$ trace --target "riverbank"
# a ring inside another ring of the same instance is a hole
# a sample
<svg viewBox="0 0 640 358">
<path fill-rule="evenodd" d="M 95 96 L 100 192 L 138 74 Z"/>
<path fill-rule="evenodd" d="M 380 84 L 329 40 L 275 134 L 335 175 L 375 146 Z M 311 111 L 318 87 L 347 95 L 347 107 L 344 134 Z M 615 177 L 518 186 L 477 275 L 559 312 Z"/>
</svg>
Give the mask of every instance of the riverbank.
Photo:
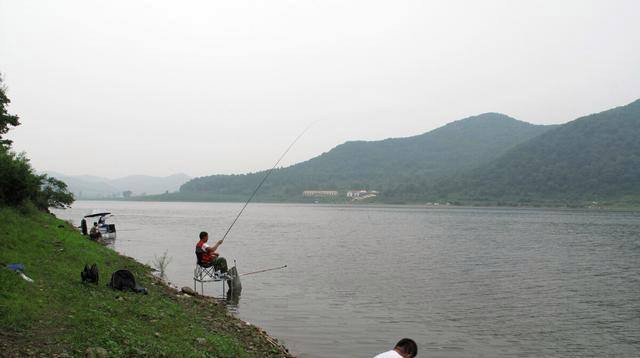
<svg viewBox="0 0 640 358">
<path fill-rule="evenodd" d="M 59 357 L 90 356 L 128 357 L 133 356 L 236 357 L 291 357 L 287 350 L 259 328 L 231 316 L 224 305 L 216 299 L 184 295 L 161 283 L 152 273 L 151 268 L 86 239 L 71 225 L 48 214 L 37 212 L 22 212 L 3 207 L 0 211 L 0 264 L 19 263 L 24 264 L 26 276 L 34 281 L 29 282 L 16 273 L 4 268 L 0 269 L 0 356 L 12 357 L 35 356 Z M 135 276 L 138 284 L 148 289 L 148 295 L 117 291 L 107 288 L 111 273 L 119 269 L 129 269 Z M 100 271 L 99 285 L 81 283 L 80 272 L 85 264 L 96 263 Z"/>
</svg>

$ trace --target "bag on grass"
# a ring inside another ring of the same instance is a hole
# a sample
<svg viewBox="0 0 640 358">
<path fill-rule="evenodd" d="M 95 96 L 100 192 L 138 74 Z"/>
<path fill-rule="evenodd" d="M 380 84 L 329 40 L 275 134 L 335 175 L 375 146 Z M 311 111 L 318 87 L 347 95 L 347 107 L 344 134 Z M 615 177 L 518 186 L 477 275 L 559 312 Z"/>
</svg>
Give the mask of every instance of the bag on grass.
<svg viewBox="0 0 640 358">
<path fill-rule="evenodd" d="M 96 264 L 95 263 L 89 268 L 87 264 L 85 264 L 85 266 L 82 272 L 81 273 L 82 282 L 88 282 L 97 284 L 99 280 L 99 274 L 98 269 Z"/>
<path fill-rule="evenodd" d="M 133 274 L 129 270 L 123 269 L 124 270 L 119 270 L 113 273 L 111 277 L 111 280 L 108 286 L 115 290 L 119 290 L 124 291 L 131 290 L 138 293 L 147 293 L 147 289 L 136 285 L 135 278 Z"/>
</svg>

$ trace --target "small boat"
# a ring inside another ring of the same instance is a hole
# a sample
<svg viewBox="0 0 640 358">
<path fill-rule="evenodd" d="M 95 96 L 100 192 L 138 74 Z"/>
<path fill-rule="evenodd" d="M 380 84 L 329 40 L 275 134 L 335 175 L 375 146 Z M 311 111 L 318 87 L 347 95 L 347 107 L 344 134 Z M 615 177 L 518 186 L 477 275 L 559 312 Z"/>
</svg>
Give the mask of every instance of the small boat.
<svg viewBox="0 0 640 358">
<path fill-rule="evenodd" d="M 103 239 L 110 240 L 116 240 L 116 229 L 115 224 L 110 224 L 106 222 L 107 218 L 113 216 L 111 213 L 104 210 L 94 210 L 89 214 L 85 215 L 82 221 L 81 227 L 83 234 L 87 235 L 87 221 L 91 222 L 92 220 L 98 223 L 98 228 L 101 234 Z M 92 226 L 92 223 L 88 224 Z"/>
</svg>

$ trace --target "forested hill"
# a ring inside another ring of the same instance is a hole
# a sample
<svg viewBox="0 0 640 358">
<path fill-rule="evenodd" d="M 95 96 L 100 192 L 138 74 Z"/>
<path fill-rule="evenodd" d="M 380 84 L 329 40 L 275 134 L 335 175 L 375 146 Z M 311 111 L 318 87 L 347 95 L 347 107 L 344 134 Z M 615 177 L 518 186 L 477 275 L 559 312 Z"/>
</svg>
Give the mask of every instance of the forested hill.
<svg viewBox="0 0 640 358">
<path fill-rule="evenodd" d="M 368 142 L 362 141 L 347 142 L 311 160 L 274 171 L 260 191 L 261 196 L 284 200 L 294 199 L 307 189 L 338 190 L 365 189 L 382 191 L 411 183 L 424 183 L 477 167 L 497 158 L 516 146 L 549 130 L 552 126 L 532 125 L 498 113 L 487 113 L 454 122 L 432 131 L 417 136 Z M 215 175 L 193 179 L 181 186 L 180 193 L 204 193 L 226 195 L 249 195 L 266 173 L 259 172 L 242 175 Z"/>
<path fill-rule="evenodd" d="M 640 141 L 640 99 L 631 104 L 583 117 L 555 128 L 515 148 L 497 160 L 464 176 L 442 182 L 431 188 L 431 192 L 442 198 L 454 199 L 499 200 L 510 202 L 560 201 L 577 202 L 608 200 L 636 201 L 640 203 Z"/>
</svg>

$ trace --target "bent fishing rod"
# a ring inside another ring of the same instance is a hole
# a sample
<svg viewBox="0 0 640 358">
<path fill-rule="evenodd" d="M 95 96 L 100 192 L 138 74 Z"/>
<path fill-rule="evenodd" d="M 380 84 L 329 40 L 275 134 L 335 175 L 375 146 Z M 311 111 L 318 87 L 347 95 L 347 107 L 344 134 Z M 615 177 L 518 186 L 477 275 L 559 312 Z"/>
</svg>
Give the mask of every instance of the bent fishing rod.
<svg viewBox="0 0 640 358">
<path fill-rule="evenodd" d="M 266 174 L 251 195 L 239 212 L 223 236 L 221 240 L 223 242 L 247 206 L 249 204 L 266 180 L 293 146 L 316 122 L 313 122 L 307 126 L 295 139 L 287 148 L 274 165 Z"/>
<path fill-rule="evenodd" d="M 284 265 L 282 266 L 271 268 L 260 270 L 250 272 L 241 274 L 238 276 L 243 276 L 255 274 L 265 272 L 281 269 L 283 269 L 287 267 L 287 265 Z"/>
</svg>

